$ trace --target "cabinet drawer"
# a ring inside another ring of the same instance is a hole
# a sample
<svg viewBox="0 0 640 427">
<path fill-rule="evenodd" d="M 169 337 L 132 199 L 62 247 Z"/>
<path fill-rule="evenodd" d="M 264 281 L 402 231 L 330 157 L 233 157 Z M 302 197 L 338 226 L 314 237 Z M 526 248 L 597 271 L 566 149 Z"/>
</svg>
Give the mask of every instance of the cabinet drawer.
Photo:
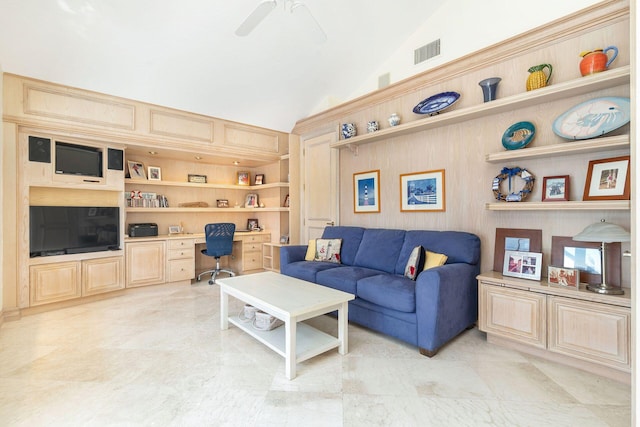
<svg viewBox="0 0 640 427">
<path fill-rule="evenodd" d="M 630 371 L 630 330 L 631 314 L 629 308 L 585 301 L 580 301 L 559 297 L 549 297 L 549 350 L 554 352 L 563 354 L 628 371 Z"/>
<path fill-rule="evenodd" d="M 194 248 L 195 244 L 193 239 L 169 239 L 168 242 L 168 249 L 177 249 Z"/>
<path fill-rule="evenodd" d="M 263 247 L 262 243 L 245 242 L 243 245 L 243 254 L 246 254 L 250 252 L 262 252 L 262 247 Z"/>
<path fill-rule="evenodd" d="M 174 281 L 189 280 L 195 277 L 195 267 L 193 259 L 180 259 L 178 260 L 172 260 L 167 263 L 167 273 L 168 281 L 170 282 Z"/>
<path fill-rule="evenodd" d="M 194 259 L 194 255 L 195 253 L 193 245 L 191 248 L 175 249 L 169 249 L 167 252 L 167 260 L 188 259 Z"/>
<path fill-rule="evenodd" d="M 261 252 L 251 252 L 243 255 L 243 270 L 249 270 L 262 269 L 262 256 Z"/>
<path fill-rule="evenodd" d="M 251 235 L 247 236 L 244 236 L 242 239 L 245 245 L 250 243 L 257 242 L 261 242 L 259 243 L 265 242 L 269 242 L 270 240 L 270 235 Z"/>
<path fill-rule="evenodd" d="M 511 339 L 541 348 L 546 348 L 547 332 L 546 317 L 546 299 L 545 295 L 481 283 L 480 292 L 480 298 L 479 329 L 485 332 Z"/>
</svg>

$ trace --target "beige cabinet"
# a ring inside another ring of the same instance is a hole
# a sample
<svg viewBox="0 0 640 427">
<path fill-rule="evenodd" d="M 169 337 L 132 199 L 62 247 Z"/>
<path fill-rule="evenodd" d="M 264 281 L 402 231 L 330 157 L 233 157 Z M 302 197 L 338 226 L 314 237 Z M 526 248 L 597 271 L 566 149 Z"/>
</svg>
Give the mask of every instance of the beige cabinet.
<svg viewBox="0 0 640 427">
<path fill-rule="evenodd" d="M 479 274 L 479 329 L 487 333 L 487 339 L 492 342 L 512 346 L 522 351 L 530 351 L 537 355 L 585 369 L 593 369 L 601 374 L 625 381 L 630 381 L 628 375 L 631 371 L 630 350 L 631 301 L 628 295 L 602 295 L 587 291 L 583 288 L 577 290 L 549 284 L 545 281 L 539 282 L 505 277 L 495 271 Z"/>
<path fill-rule="evenodd" d="M 124 262 L 123 257 L 117 257 L 101 258 L 82 261 L 82 296 L 86 296 L 104 293 L 122 289 L 125 287 L 124 276 Z"/>
<path fill-rule="evenodd" d="M 242 274 L 254 270 L 261 270 L 263 267 L 263 244 L 271 241 L 270 234 L 267 233 L 263 234 L 253 234 L 238 236 L 237 233 L 234 242 L 233 253 L 241 252 L 241 258 L 235 257 L 231 260 L 231 265 L 234 272 Z"/>
<path fill-rule="evenodd" d="M 126 287 L 133 287 L 163 283 L 165 282 L 165 256 L 166 244 L 164 240 L 158 241 L 127 242 L 125 245 L 126 261 Z"/>
<path fill-rule="evenodd" d="M 167 282 L 190 280 L 195 277 L 195 244 L 194 239 L 178 239 L 174 240 L 170 239 L 167 242 L 167 263 L 166 278 Z"/>
<path fill-rule="evenodd" d="M 284 245 L 279 243 L 272 243 L 268 242 L 263 244 L 263 269 L 280 273 L 280 248 Z"/>
<path fill-rule="evenodd" d="M 81 297 L 81 261 L 72 261 L 70 262 L 63 262 L 30 266 L 30 306 L 35 306 L 77 298 Z"/>
</svg>

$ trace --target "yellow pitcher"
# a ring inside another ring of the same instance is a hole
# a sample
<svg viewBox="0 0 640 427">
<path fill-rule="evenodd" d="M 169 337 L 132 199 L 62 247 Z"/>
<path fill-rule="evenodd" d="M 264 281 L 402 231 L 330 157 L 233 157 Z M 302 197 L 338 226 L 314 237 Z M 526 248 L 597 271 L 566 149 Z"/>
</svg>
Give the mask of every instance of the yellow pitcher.
<svg viewBox="0 0 640 427">
<path fill-rule="evenodd" d="M 549 64 L 539 64 L 541 65 L 533 66 L 528 69 L 529 75 L 526 82 L 526 90 L 528 91 L 541 88 L 547 86 L 552 73 L 552 66 Z M 548 70 L 548 77 L 543 71 L 546 67 Z"/>
</svg>

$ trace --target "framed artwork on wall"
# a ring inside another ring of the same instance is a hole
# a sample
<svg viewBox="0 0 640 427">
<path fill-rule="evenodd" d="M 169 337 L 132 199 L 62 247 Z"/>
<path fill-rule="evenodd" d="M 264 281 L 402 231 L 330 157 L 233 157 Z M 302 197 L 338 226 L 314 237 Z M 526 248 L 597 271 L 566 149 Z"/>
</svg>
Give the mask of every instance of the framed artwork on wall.
<svg viewBox="0 0 640 427">
<path fill-rule="evenodd" d="M 400 177 L 400 208 L 401 212 L 425 211 L 429 211 L 433 212 L 446 210 L 445 197 L 445 169 L 399 175 Z"/>
<path fill-rule="evenodd" d="M 494 251 L 494 261 L 493 270 L 502 273 L 504 265 L 505 251 L 536 252 L 542 252 L 542 230 L 516 229 L 496 228 L 495 244 Z"/>
<path fill-rule="evenodd" d="M 565 175 L 561 176 L 552 176 L 543 178 L 543 187 L 542 202 L 561 201 L 569 201 L 570 191 L 570 184 L 569 175 Z"/>
<path fill-rule="evenodd" d="M 380 213 L 380 195 L 379 180 L 380 170 L 374 170 L 372 171 L 362 172 L 353 174 L 354 202 L 354 213 Z"/>
<path fill-rule="evenodd" d="M 583 200 L 630 200 L 630 156 L 622 156 L 619 157 L 589 161 L 589 163 L 583 196 Z"/>
<path fill-rule="evenodd" d="M 575 241 L 572 237 L 562 236 L 552 236 L 552 246 L 551 261 L 550 265 L 567 268 L 574 268 L 580 270 L 580 280 L 584 283 L 597 285 L 601 283 L 602 262 L 600 250 L 601 242 L 589 242 Z M 620 286 L 621 282 L 621 246 L 620 242 L 606 243 L 606 279 L 609 285 Z"/>
</svg>

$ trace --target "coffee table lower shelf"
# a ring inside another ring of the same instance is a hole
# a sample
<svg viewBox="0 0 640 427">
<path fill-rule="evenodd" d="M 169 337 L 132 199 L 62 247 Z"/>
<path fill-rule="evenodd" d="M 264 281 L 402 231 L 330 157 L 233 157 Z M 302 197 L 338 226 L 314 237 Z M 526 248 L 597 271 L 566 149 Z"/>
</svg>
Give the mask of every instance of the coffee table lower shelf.
<svg viewBox="0 0 640 427">
<path fill-rule="evenodd" d="M 296 330 L 296 358 L 295 363 L 304 361 L 330 350 L 340 346 L 340 340 L 334 336 L 330 335 L 302 322 L 298 322 Z M 286 351 L 285 347 L 286 343 L 285 324 L 270 331 L 262 331 L 254 329 L 250 322 L 244 322 L 237 316 L 229 316 L 228 321 L 256 339 L 277 353 L 281 356 L 286 358 Z"/>
</svg>

